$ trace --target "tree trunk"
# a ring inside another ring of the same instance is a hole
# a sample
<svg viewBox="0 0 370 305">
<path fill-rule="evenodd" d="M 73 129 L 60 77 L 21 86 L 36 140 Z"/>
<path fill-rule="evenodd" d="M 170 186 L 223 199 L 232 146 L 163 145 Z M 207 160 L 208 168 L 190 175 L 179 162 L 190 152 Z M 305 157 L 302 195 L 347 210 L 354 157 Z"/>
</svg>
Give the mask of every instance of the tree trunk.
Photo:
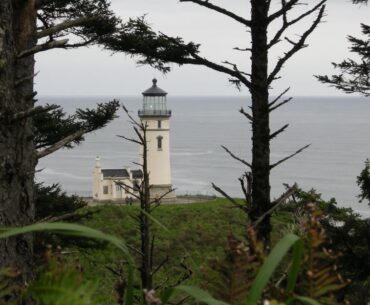
<svg viewBox="0 0 370 305">
<path fill-rule="evenodd" d="M 0 0 L 0 7 L 0 146 L 0 227 L 7 227 L 22 226 L 32 223 L 34 218 L 33 193 L 33 187 L 36 157 L 33 141 L 32 119 L 28 118 L 14 121 L 11 116 L 21 111 L 26 111 L 33 107 L 33 81 L 34 67 L 34 60 L 33 56 L 17 59 L 17 53 L 33 47 L 36 43 L 36 13 L 34 0 Z M 0 241 L 0 268 L 7 266 L 15 267 L 22 272 L 22 278 L 25 282 L 32 277 L 32 263 L 33 247 L 31 234 Z"/>
<path fill-rule="evenodd" d="M 252 141 L 253 145 L 252 152 L 252 202 L 250 216 L 252 221 L 259 219 L 270 207 L 270 183 L 269 179 L 270 171 L 270 145 L 269 112 L 268 105 L 269 101 L 268 82 L 268 61 L 267 30 L 268 24 L 267 20 L 268 14 L 268 6 L 267 1 L 255 0 L 251 0 L 251 5 L 252 23 L 251 27 L 252 43 L 252 60 L 251 89 L 253 121 L 252 126 Z M 257 228 L 257 236 L 269 244 L 271 230 L 270 217 L 268 214 Z"/>
<path fill-rule="evenodd" d="M 142 288 L 144 289 L 151 290 L 153 285 L 152 266 L 152 254 L 151 247 L 154 245 L 151 245 L 150 220 L 148 216 L 150 213 L 150 185 L 148 169 L 147 162 L 147 147 L 146 130 L 146 126 L 143 132 L 143 185 L 141 199 L 141 209 L 146 213 L 140 212 L 140 220 L 141 242 L 142 261 L 141 268 L 141 274 Z"/>
</svg>

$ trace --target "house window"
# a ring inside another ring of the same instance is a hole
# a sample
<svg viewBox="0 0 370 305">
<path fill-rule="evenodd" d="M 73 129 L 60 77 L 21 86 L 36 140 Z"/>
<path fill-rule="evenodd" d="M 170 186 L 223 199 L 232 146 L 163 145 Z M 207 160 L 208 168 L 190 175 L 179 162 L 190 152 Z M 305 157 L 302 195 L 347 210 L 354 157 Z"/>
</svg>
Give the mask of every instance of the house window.
<svg viewBox="0 0 370 305">
<path fill-rule="evenodd" d="M 117 184 L 116 185 L 116 190 L 118 193 L 121 189 L 121 186 Z"/>
<path fill-rule="evenodd" d="M 103 194 L 106 194 L 104 195 L 108 194 L 108 186 L 103 186 Z"/>
<path fill-rule="evenodd" d="M 158 120 L 158 129 L 162 128 L 162 121 L 160 120 Z"/>
<path fill-rule="evenodd" d="M 162 136 L 158 136 L 157 139 L 157 148 L 158 150 L 162 150 L 162 146 L 163 138 Z"/>
</svg>

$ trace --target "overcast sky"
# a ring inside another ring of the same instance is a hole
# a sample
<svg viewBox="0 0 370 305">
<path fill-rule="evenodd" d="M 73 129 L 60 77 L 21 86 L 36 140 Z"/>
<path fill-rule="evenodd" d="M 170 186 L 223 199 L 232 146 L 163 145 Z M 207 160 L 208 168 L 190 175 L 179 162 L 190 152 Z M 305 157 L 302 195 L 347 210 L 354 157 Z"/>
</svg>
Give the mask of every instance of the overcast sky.
<svg viewBox="0 0 370 305">
<path fill-rule="evenodd" d="M 111 96 L 138 95 L 149 86 L 153 77 L 157 77 L 160 86 L 172 95 L 248 95 L 246 88 L 240 93 L 228 83 L 226 75 L 202 67 L 186 66 L 181 67 L 173 66 L 172 72 L 164 76 L 150 67 L 136 65 L 135 60 L 124 54 L 111 54 L 96 47 L 92 47 L 76 50 L 55 50 L 42 53 L 37 56 L 37 68 L 40 72 L 36 79 L 36 88 L 40 95 L 106 95 Z M 113 11 L 124 20 L 145 14 L 154 28 L 169 35 L 177 35 L 183 37 L 185 41 L 193 41 L 201 44 L 202 55 L 217 62 L 227 60 L 238 64 L 239 68 L 249 72 L 250 61 L 248 53 L 235 51 L 233 47 L 247 47 L 250 42 L 250 37 L 245 28 L 235 21 L 194 4 L 188 3 L 180 3 L 176 0 L 112 0 Z M 370 6 L 355 6 L 348 0 L 328 0 L 326 20 L 321 24 L 308 40 L 310 46 L 302 51 L 286 64 L 282 74 L 282 79 L 275 83 L 272 95 L 289 86 L 293 95 L 304 95 L 327 96 L 342 95 L 337 91 L 317 82 L 313 76 L 315 74 L 330 74 L 332 70 L 330 63 L 349 56 L 346 38 L 347 34 L 360 35 L 360 22 L 368 23 L 370 15 Z M 216 4 L 221 5 L 249 19 L 249 0 L 212 0 Z M 271 65 L 288 46 L 282 45 L 274 48 L 270 55 Z M 290 31 L 290 38 L 294 39 L 296 35 L 301 33 L 308 24 L 304 23 Z M 281 0 L 271 0 L 276 6 Z M 313 0 L 307 0 L 306 3 L 317 3 Z M 306 21 L 312 21 L 312 17 Z"/>
</svg>

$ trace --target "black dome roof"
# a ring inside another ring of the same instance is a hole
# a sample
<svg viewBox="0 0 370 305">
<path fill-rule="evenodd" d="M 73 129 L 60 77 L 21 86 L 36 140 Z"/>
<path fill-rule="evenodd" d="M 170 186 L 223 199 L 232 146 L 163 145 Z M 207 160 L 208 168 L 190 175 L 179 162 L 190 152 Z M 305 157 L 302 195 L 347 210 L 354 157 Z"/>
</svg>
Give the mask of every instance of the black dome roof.
<svg viewBox="0 0 370 305">
<path fill-rule="evenodd" d="M 157 79 L 154 78 L 152 81 L 153 83 L 152 87 L 151 87 L 143 92 L 141 93 L 145 96 L 165 96 L 168 94 L 164 90 L 158 87 L 157 86 Z"/>
</svg>

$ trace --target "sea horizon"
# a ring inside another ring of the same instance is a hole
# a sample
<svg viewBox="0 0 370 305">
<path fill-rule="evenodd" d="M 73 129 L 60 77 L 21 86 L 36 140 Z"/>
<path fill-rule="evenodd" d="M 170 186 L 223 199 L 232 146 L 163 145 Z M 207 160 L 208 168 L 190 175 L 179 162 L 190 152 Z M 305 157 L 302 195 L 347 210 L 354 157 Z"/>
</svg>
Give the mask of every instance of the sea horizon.
<svg viewBox="0 0 370 305">
<path fill-rule="evenodd" d="M 347 96 L 307 96 L 294 98 L 292 102 L 271 114 L 271 132 L 286 124 L 290 124 L 289 130 L 271 142 L 271 161 L 275 162 L 307 144 L 312 144 L 309 148 L 296 157 L 284 163 L 271 174 L 272 197 L 276 197 L 284 190 L 283 183 L 292 184 L 296 182 L 303 190 L 317 189 L 326 200 L 335 197 L 341 206 L 350 206 L 364 215 L 370 212 L 365 203 L 359 204 L 356 196 L 359 192 L 355 179 L 363 167 L 363 163 L 370 154 L 370 143 L 366 142 L 370 129 L 370 122 L 367 118 L 370 108 L 370 103 L 366 98 Z M 245 169 L 222 150 L 219 145 L 226 145 L 230 150 L 246 159 L 250 158 L 250 125 L 238 111 L 241 107 L 248 108 L 250 100 L 250 96 L 178 96 L 170 94 L 167 99 L 169 109 L 172 109 L 171 128 L 171 156 L 173 184 L 179 194 L 198 194 L 212 195 L 217 193 L 210 188 L 212 182 L 222 187 L 231 195 L 237 197 L 242 195 L 237 179 Z M 43 181 L 47 184 L 59 182 L 68 193 L 89 194 L 91 187 L 91 177 L 95 156 L 100 155 L 102 159 L 102 166 L 106 168 L 118 168 L 132 164 L 138 157 L 137 147 L 121 140 L 116 135 L 121 134 L 130 135 L 131 129 L 121 110 L 120 117 L 103 129 L 88 135 L 85 142 L 78 147 L 71 150 L 63 150 L 41 160 L 38 169 L 45 168 L 37 176 L 37 181 Z M 103 99 L 115 98 L 111 96 L 79 96 L 39 95 L 40 104 L 49 103 L 61 104 L 67 113 L 72 113 L 75 108 L 92 107 Z M 135 96 L 115 96 L 134 114 L 141 106 L 142 99 L 139 94 Z"/>
</svg>

